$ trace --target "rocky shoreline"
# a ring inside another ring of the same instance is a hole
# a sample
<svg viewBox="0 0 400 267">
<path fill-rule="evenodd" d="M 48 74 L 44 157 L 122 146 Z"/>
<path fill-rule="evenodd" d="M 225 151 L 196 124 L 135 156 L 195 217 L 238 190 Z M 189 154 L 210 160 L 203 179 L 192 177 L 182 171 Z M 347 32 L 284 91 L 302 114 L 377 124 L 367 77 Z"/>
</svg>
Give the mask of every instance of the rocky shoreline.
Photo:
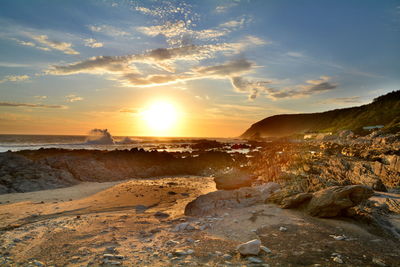
<svg viewBox="0 0 400 267">
<path fill-rule="evenodd" d="M 400 135 L 379 135 L 375 133 L 362 137 L 356 137 L 350 133 L 324 140 L 314 140 L 302 142 L 281 139 L 270 142 L 250 142 L 241 145 L 249 149 L 249 154 L 229 153 L 223 144 L 203 144 L 193 153 L 146 152 L 141 150 L 105 151 L 47 149 L 0 154 L 2 193 L 57 188 L 58 198 L 45 198 L 52 190 L 36 191 L 29 202 L 3 201 L 0 205 L 0 265 L 9 266 L 270 266 L 396 266 L 400 260 L 398 249 L 400 242 L 400 203 L 399 184 L 400 180 L 399 157 Z M 79 187 L 88 182 L 94 186 L 107 181 L 117 181 L 129 179 L 97 190 L 95 194 L 72 198 L 68 186 L 74 184 L 74 191 L 79 192 Z M 2 194 L 0 198 L 4 199 L 15 194 Z"/>
</svg>

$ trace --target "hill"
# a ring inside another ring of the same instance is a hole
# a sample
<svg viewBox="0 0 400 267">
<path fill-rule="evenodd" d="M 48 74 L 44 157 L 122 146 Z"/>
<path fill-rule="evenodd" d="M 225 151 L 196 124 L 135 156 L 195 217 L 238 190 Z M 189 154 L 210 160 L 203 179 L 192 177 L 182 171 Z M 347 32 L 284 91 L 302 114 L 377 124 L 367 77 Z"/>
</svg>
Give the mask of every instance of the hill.
<svg viewBox="0 0 400 267">
<path fill-rule="evenodd" d="M 336 132 L 342 130 L 352 130 L 359 133 L 363 132 L 363 127 L 374 125 L 384 125 L 383 130 L 387 132 L 396 132 L 400 131 L 400 89 L 379 97 L 375 98 L 372 103 L 356 107 L 333 110 L 319 113 L 297 114 L 285 114 L 268 117 L 254 124 L 240 136 L 243 138 L 268 137 L 277 137 L 310 132 Z"/>
</svg>

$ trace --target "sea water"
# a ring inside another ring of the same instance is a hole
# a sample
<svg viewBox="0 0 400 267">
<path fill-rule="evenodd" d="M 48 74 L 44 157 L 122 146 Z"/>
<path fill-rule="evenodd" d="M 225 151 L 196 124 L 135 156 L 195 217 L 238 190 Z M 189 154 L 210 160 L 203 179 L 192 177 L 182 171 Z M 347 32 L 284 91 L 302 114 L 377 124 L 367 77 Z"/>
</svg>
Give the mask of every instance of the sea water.
<svg viewBox="0 0 400 267">
<path fill-rule="evenodd" d="M 204 139 L 209 140 L 213 140 L 229 144 L 243 143 L 244 141 L 239 139 L 217 138 L 193 138 L 171 137 L 143 137 L 121 136 L 110 136 L 111 141 L 99 135 L 98 139 L 96 139 L 96 135 L 82 136 L 76 135 L 0 135 L 0 152 L 27 150 L 36 150 L 42 148 L 82 149 L 111 150 L 121 150 L 135 148 L 141 148 L 147 151 L 156 150 L 156 151 L 177 152 L 186 152 L 192 150 L 190 145 Z"/>
</svg>

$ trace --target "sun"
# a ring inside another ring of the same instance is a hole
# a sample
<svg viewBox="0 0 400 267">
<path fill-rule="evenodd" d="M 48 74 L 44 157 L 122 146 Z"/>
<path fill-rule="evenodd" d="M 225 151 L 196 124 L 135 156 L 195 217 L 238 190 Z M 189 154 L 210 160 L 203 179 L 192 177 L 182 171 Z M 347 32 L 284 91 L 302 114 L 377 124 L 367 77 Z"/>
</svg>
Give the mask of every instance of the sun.
<svg viewBox="0 0 400 267">
<path fill-rule="evenodd" d="M 147 126 L 149 129 L 151 135 L 157 135 L 164 136 L 170 134 L 171 132 L 177 124 L 179 117 L 178 111 L 175 106 L 170 102 L 163 100 L 159 100 L 150 104 L 141 114 L 142 119 L 146 122 Z"/>
</svg>

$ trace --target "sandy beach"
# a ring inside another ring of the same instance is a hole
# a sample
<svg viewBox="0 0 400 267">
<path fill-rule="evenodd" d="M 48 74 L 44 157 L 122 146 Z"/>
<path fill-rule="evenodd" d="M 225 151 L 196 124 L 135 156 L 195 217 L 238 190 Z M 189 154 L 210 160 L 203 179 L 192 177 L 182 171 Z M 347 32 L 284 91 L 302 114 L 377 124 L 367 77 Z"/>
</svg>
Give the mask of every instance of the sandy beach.
<svg viewBox="0 0 400 267">
<path fill-rule="evenodd" d="M 0 260 L 4 266 L 182 266 L 297 266 L 315 266 L 320 263 L 324 266 L 336 266 L 337 263 L 331 261 L 332 253 L 337 253 L 352 266 L 375 266 L 371 261 L 379 259 L 394 263 L 400 258 L 395 251 L 396 244 L 382 240 L 354 223 L 339 220 L 314 218 L 295 210 L 284 210 L 273 204 L 261 204 L 239 209 L 221 209 L 209 216 L 197 217 L 184 216 L 184 210 L 187 203 L 199 196 L 217 190 L 211 177 L 164 177 L 157 178 L 104 183 L 83 183 L 72 187 L 28 193 L 2 195 L 0 208 L 1 250 L 3 255 Z M 256 238 L 260 239 L 270 251 L 262 252 L 259 256 L 264 263 L 254 263 L 248 258 L 241 257 L 235 249 L 238 244 Z M 345 236 L 346 240 L 335 240 L 334 236 Z"/>
</svg>

